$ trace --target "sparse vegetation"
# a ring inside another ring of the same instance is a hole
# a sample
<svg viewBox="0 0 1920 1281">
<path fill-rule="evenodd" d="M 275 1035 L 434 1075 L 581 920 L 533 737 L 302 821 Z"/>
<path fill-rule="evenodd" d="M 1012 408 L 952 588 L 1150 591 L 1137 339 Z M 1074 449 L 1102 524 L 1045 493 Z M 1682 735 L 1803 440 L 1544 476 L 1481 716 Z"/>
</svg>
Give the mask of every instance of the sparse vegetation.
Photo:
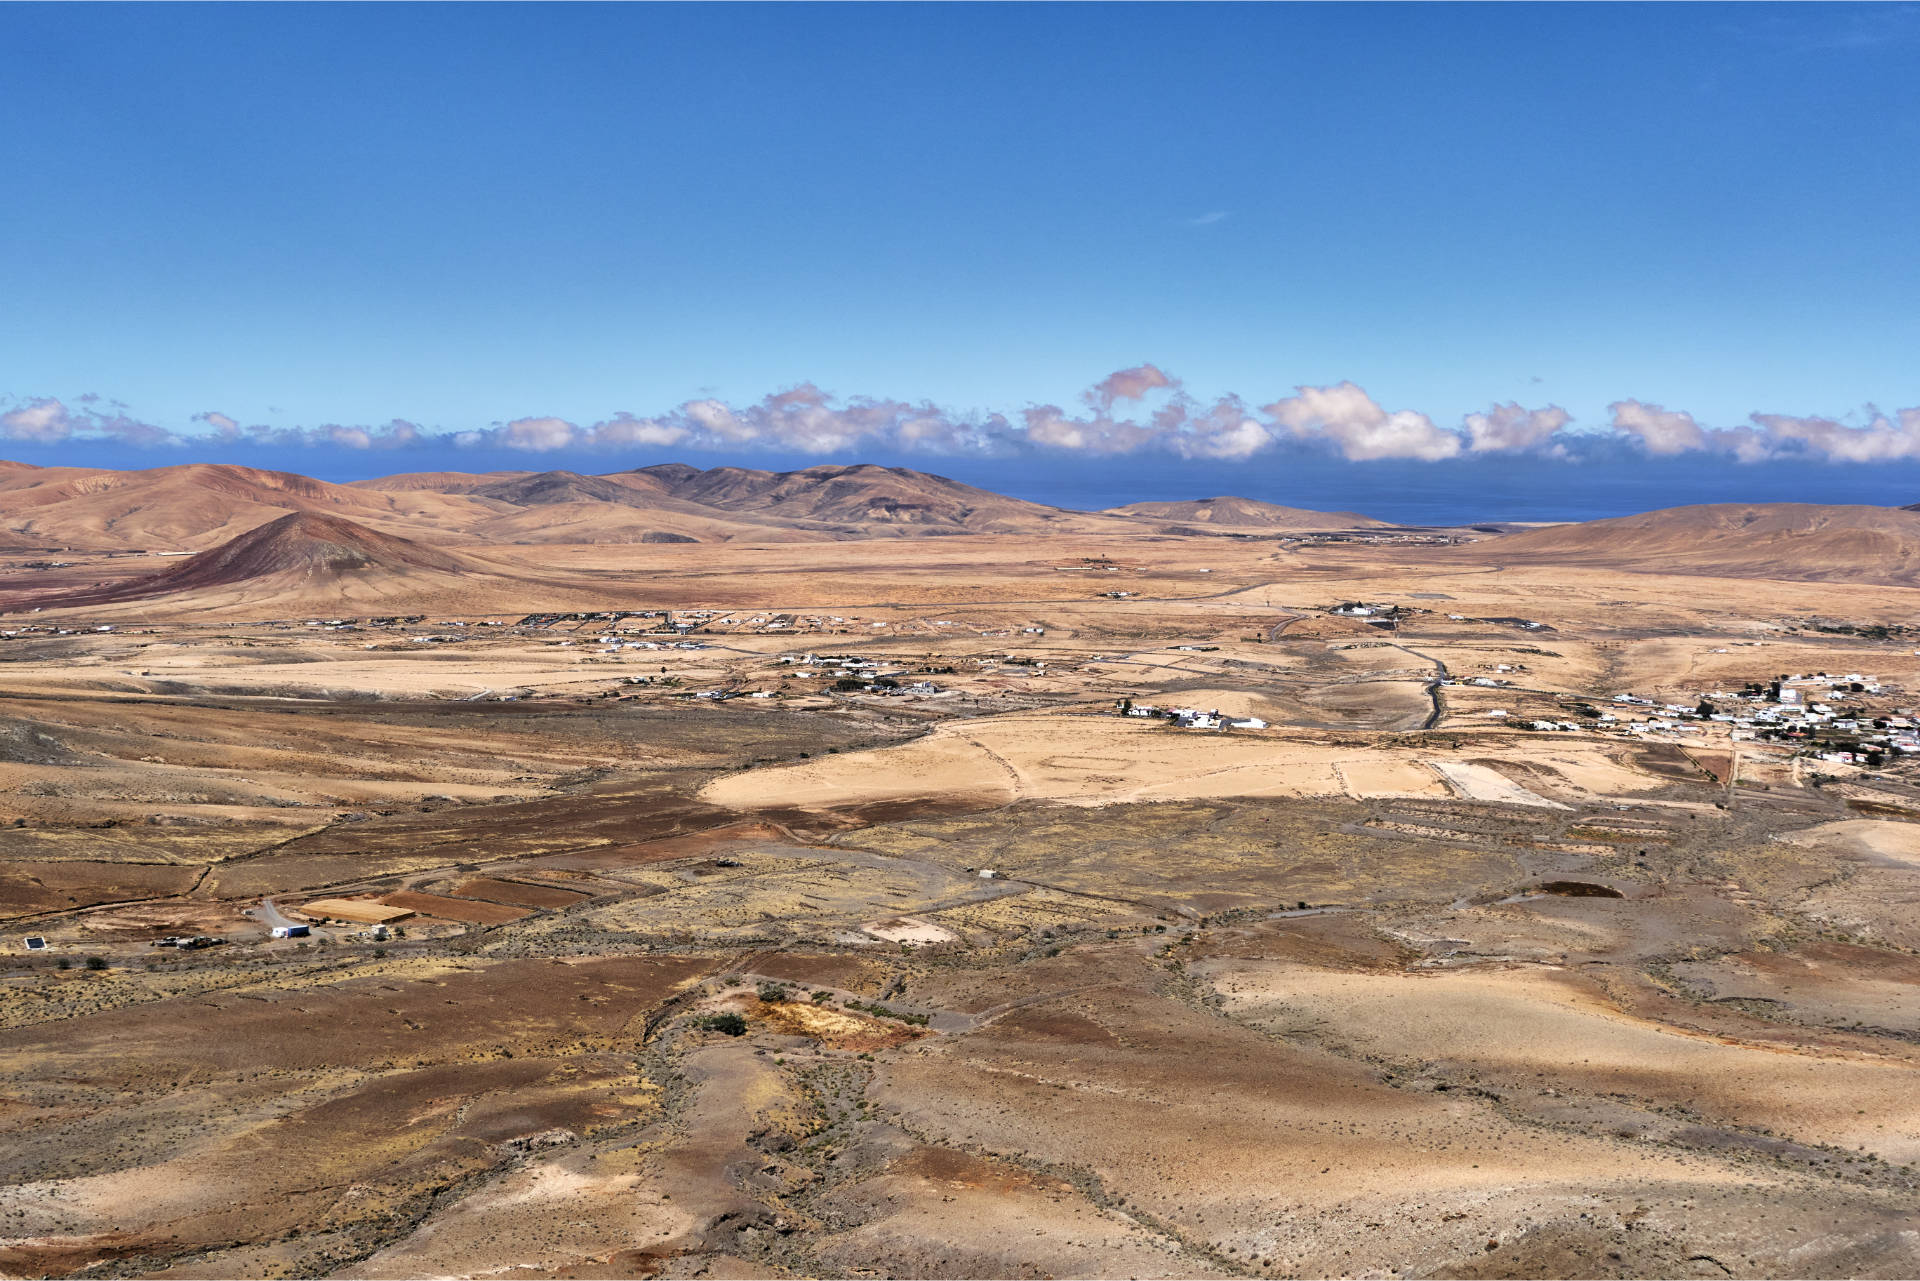
<svg viewBox="0 0 1920 1281">
<path fill-rule="evenodd" d="M 737 1012 L 728 1011 L 701 1016 L 693 1020 L 693 1026 L 702 1030 L 714 1031 L 733 1037 L 743 1036 L 749 1028 L 745 1018 Z"/>
<path fill-rule="evenodd" d="M 489 631 L 449 609 L 343 620 L 172 624 L 160 599 L 151 636 L 34 633 L 9 640 L 10 717 L 41 727 L 0 736 L 21 765 L 10 884 L 67 955 L 21 955 L 1 1014 L 13 1048 L 0 1134 L 38 1186 L 7 1246 L 21 1275 L 214 1267 L 474 1275 L 533 1258 L 550 1270 L 1148 1274 L 1720 1274 L 1831 1272 L 1904 1274 L 1895 1222 L 1917 1186 L 1904 1166 L 1915 955 L 1906 866 L 1920 856 L 1920 766 L 1891 747 L 1920 691 L 1909 645 L 1753 623 L 1736 580 L 1582 571 L 1579 592 L 1554 593 L 1544 572 L 1484 573 L 1503 533 L 1477 553 L 1219 532 L 1144 540 L 1115 562 L 1016 538 L 920 542 L 691 544 L 633 593 L 849 592 L 894 603 L 872 616 L 642 608 L 507 616 Z M 266 942 L 265 895 L 302 920 L 318 898 L 389 899 L 421 911 L 387 943 L 344 916 L 334 945 Z M 1855 672 L 1817 687 L 1832 716 L 1627 733 L 1629 720 L 1747 716 L 1803 669 Z M 1191 704 L 1274 724 L 1176 742 L 1112 711 Z M 1360 618 L 1295 617 L 1304 599 L 1420 598 L 1458 591 L 1460 605 L 1397 609 L 1391 634 Z M 216 929 L 230 947 L 148 952 L 148 935 Z M 196 1161 L 202 1173 L 152 1196 L 132 1176 Z M 1193 598 L 1199 545 L 1227 596 Z M 486 553 L 534 566 L 551 551 L 531 542 Z M 73 672 L 138 694 L 75 696 Z M 1871 609 L 1874 595 L 1850 580 L 1832 608 Z M 134 1189 L 98 1211 L 83 1179 Z M 90 581 L 132 572 L 69 552 Z M 152 823 L 128 816 L 127 796 L 156 796 Z M 90 949 L 119 976 L 72 975 Z M 452 924 L 433 909 L 490 914 L 486 927 Z"/>
</svg>

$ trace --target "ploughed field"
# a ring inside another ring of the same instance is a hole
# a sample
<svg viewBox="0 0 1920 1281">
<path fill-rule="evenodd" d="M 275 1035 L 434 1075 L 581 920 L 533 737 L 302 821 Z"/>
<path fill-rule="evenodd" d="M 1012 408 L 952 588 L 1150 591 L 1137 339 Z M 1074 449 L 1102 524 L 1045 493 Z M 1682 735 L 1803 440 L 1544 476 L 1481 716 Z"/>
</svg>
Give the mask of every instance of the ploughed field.
<svg viewBox="0 0 1920 1281">
<path fill-rule="evenodd" d="M 606 601 L 370 617 L 275 613 L 236 588 L 213 621 L 161 596 L 92 585 L 84 602 L 0 618 L 0 1269 L 0 1276 L 1909 1276 L 1920 1270 L 1920 786 L 1898 751 L 1839 750 L 1839 729 L 1745 738 L 1732 720 L 1629 732 L 1630 708 L 1728 701 L 1790 674 L 1860 677 L 1827 687 L 1856 739 L 1920 706 L 1914 588 L 1829 582 L 1784 596 L 1766 582 L 1572 567 L 1452 548 L 1078 531 L 1035 538 L 541 549 L 576 585 L 653 557 Z M 461 554 L 530 568 L 535 552 L 498 545 Z M 119 567 L 62 571 L 110 586 Z"/>
</svg>

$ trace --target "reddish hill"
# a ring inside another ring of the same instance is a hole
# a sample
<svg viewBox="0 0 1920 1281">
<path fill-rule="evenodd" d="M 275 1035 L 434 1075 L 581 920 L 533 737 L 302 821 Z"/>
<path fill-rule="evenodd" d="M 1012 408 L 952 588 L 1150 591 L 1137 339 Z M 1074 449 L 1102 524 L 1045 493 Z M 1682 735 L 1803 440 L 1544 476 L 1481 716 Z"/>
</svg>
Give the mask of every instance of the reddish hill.
<svg viewBox="0 0 1920 1281">
<path fill-rule="evenodd" d="M 138 471 L 0 465 L 0 546 L 92 550 L 203 551 L 291 511 L 335 515 L 384 532 L 434 543 L 508 543 L 775 542 L 940 536 L 960 534 L 1143 533 L 1167 527 L 1240 531 L 1351 528 L 1378 524 L 1351 513 L 1317 513 L 1236 498 L 1140 504 L 1106 513 L 1077 511 L 1014 498 L 926 472 L 869 464 L 823 465 L 785 472 L 668 463 L 598 476 L 566 471 L 422 472 L 337 485 L 292 473 L 223 464 L 191 464 Z"/>
<path fill-rule="evenodd" d="M 325 578 L 372 570 L 402 573 L 424 570 L 459 573 L 472 568 L 459 556 L 412 540 L 380 532 L 344 518 L 299 511 L 257 527 L 216 548 L 191 556 L 174 569 L 157 575 L 189 588 L 240 582 L 270 574 L 294 574 L 308 578 Z"/>
<path fill-rule="evenodd" d="M 30 544 L 100 550 L 202 550 L 290 511 L 323 512 L 406 532 L 444 536 L 496 510 L 465 497 L 425 491 L 371 492 L 291 473 L 224 464 L 189 464 L 135 471 L 76 468 L 41 468 L 0 471 L 0 529 Z"/>
<path fill-rule="evenodd" d="M 1124 532 L 1138 524 L 1119 517 L 1073 511 L 1011 498 L 928 473 L 874 465 L 820 466 L 782 473 L 734 467 L 706 469 L 675 463 L 598 476 L 568 472 L 416 473 L 339 485 L 290 473 L 222 464 L 194 464 L 129 472 L 74 468 L 0 468 L 0 546 L 11 533 L 19 546 L 106 550 L 201 551 L 291 511 L 325 512 L 403 536 L 446 542 L 802 541 L 979 533 Z"/>
<path fill-rule="evenodd" d="M 389 580 L 426 574 L 460 576 L 476 572 L 475 567 L 459 556 L 400 537 L 373 530 L 343 518 L 308 512 L 295 512 L 248 531 L 215 548 L 190 557 L 165 570 L 119 582 L 17 602 L 12 608 L 92 606 L 191 592 L 210 592 L 243 587 L 269 587 L 277 593 L 332 588 L 345 578 Z"/>
</svg>

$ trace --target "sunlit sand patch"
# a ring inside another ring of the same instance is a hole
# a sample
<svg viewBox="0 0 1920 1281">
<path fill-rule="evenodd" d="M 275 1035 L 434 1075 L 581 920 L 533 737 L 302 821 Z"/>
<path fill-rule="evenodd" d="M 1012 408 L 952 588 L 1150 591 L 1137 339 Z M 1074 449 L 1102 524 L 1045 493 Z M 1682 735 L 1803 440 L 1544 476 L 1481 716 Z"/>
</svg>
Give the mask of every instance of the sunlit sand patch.
<svg viewBox="0 0 1920 1281">
<path fill-rule="evenodd" d="M 1233 1008 L 1275 1027 L 1337 1023 L 1344 1039 L 1379 1053 L 1424 1061 L 1474 1062 L 1482 1070 L 1530 1082 L 1546 1071 L 1565 1089 L 1659 1099 L 1685 1098 L 1691 1106 L 1737 1124 L 1771 1126 L 1800 1141 L 1859 1147 L 1886 1160 L 1909 1161 L 1920 1155 L 1920 1072 L 1910 1063 L 1787 1053 L 1729 1042 L 1626 1014 L 1582 981 L 1550 969 L 1478 970 L 1383 975 L 1319 970 L 1287 963 L 1224 960 L 1203 965 Z"/>
<path fill-rule="evenodd" d="M 1843 850 L 1873 856 L 1875 860 L 1905 867 L 1920 868 L 1920 824 L 1863 819 L 1829 822 L 1779 838 L 1795 844 Z"/>
<path fill-rule="evenodd" d="M 1385 798 L 1406 797 L 1441 798 L 1450 795 L 1449 789 L 1422 762 L 1382 756 L 1374 759 L 1345 759 L 1336 767 L 1349 793 L 1357 798 Z"/>
<path fill-rule="evenodd" d="M 1221 796 L 1266 797 L 1337 796 L 1344 791 L 1334 762 L 1288 761 L 1280 764 L 1269 758 L 1186 775 L 1169 781 L 1142 786 L 1127 794 L 1090 798 L 1078 803 L 1094 804 L 1123 803 L 1129 801 L 1173 801 L 1207 799 Z"/>
<path fill-rule="evenodd" d="M 919 944 L 928 944 L 954 941 L 958 936 L 950 931 L 926 921 L 910 917 L 898 917 L 862 925 L 864 933 L 888 942 Z"/>
<path fill-rule="evenodd" d="M 1346 796 L 1356 798 L 1461 798 L 1550 809 L 1569 808 L 1506 777 L 1495 765 L 1508 754 L 1515 765 L 1550 763 L 1551 775 L 1576 794 L 1599 788 L 1600 796 L 1642 792 L 1665 784 L 1614 761 L 1601 749 L 1559 748 L 1549 761 L 1519 745 L 1494 741 L 1474 750 L 1472 761 L 1446 761 L 1387 742 L 1375 747 L 1289 735 L 1195 733 L 1109 716 L 1038 715 L 1005 716 L 941 728 L 906 744 L 737 774 L 709 784 L 700 795 L 710 803 L 738 808 L 853 806 L 913 799 L 957 798 L 988 806 L 1018 800 L 1048 800 L 1080 805 L 1235 797 Z"/>
<path fill-rule="evenodd" d="M 1541 797 L 1511 781 L 1490 767 L 1464 762 L 1434 761 L 1426 763 L 1466 799 L 1564 810 L 1571 807 Z"/>
</svg>

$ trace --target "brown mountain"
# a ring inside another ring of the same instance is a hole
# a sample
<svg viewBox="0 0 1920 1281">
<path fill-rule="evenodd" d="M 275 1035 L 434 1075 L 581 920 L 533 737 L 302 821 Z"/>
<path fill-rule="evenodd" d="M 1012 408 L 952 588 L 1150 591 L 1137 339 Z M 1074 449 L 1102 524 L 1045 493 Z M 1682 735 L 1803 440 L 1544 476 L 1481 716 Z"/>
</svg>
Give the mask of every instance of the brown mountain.
<svg viewBox="0 0 1920 1281">
<path fill-rule="evenodd" d="M 1577 565 L 1719 576 L 1899 584 L 1920 584 L 1920 513 L 1880 507 L 1771 503 L 1690 506 L 1514 533 L 1462 548 L 1461 555 L 1510 563 Z"/>
<path fill-rule="evenodd" d="M 781 542 L 974 534 L 1127 533 L 1179 525 L 1242 529 L 1339 528 L 1376 523 L 1347 513 L 1321 514 L 1224 497 L 1191 504 L 1144 504 L 1110 513 L 1080 512 L 1013 498 L 929 473 L 878 465 L 820 466 L 785 472 L 728 467 L 705 469 L 674 463 L 596 476 L 567 471 L 470 473 L 428 471 L 338 485 L 292 473 L 221 464 L 191 464 L 137 471 L 72 468 L 0 467 L 0 547 L 94 550 L 202 551 L 294 511 L 334 515 L 379 531 L 433 544 L 542 543 Z"/>
<path fill-rule="evenodd" d="M 1142 502 L 1109 509 L 1103 514 L 1209 528 L 1242 531 L 1269 530 L 1327 530 L 1380 527 L 1387 523 L 1352 512 L 1328 512 L 1284 506 L 1233 496 L 1191 500 Z"/>
<path fill-rule="evenodd" d="M 564 503 L 596 502 L 632 506 L 644 505 L 647 496 L 641 491 L 606 478 L 565 471 L 550 471 L 499 479 L 466 491 L 473 496 L 492 499 L 521 507 L 540 506 Z"/>
<path fill-rule="evenodd" d="M 666 464 L 604 478 L 654 488 L 673 498 L 733 515 L 769 518 L 801 528 L 842 529 L 872 536 L 907 533 L 1036 532 L 1050 528 L 1115 528 L 1103 517 L 1012 498 L 933 474 L 872 464 L 824 465 L 784 473 L 734 467 L 697 470 L 682 464 Z"/>
<path fill-rule="evenodd" d="M 474 504 L 433 492 L 374 493 L 292 473 L 202 462 L 132 472 L 84 468 L 38 468 L 0 472 L 0 529 L 28 543 L 99 550 L 196 550 L 207 548 L 291 511 L 327 512 L 394 531 L 443 537 L 473 522 Z"/>
<path fill-rule="evenodd" d="M 473 566 L 460 556 L 401 537 L 380 532 L 339 517 L 299 511 L 259 526 L 216 548 L 197 554 L 157 576 L 186 587 L 225 585 L 271 575 L 294 575 L 308 579 L 328 579 L 351 573 L 433 571 L 455 573 L 472 571 Z"/>
<path fill-rule="evenodd" d="M 192 556 L 157 572 L 114 582 L 71 589 L 12 603 L 10 608 L 95 606 L 190 593 L 221 597 L 240 592 L 251 598 L 351 595 L 363 598 L 380 595 L 397 580 L 422 577 L 457 579 L 484 572 L 463 557 L 401 537 L 385 534 L 340 517 L 296 511 L 249 530 L 214 548 Z M 351 578 L 359 588 L 374 588 L 373 592 L 349 590 L 342 581 Z"/>
<path fill-rule="evenodd" d="M 614 542 L 693 538 L 703 541 L 777 541 L 1059 530 L 1123 531 L 1126 527 L 1111 518 L 1011 498 L 933 474 L 869 464 L 825 465 L 781 473 L 733 466 L 707 469 L 672 463 L 595 476 L 563 471 L 495 474 L 431 473 L 356 482 L 349 487 L 387 491 L 432 491 L 516 507 L 521 511 L 497 510 L 490 519 L 465 527 L 483 540 L 509 542 Z"/>
<path fill-rule="evenodd" d="M 403 473 L 349 482 L 347 487 L 386 492 L 413 492 L 468 493 L 491 484 L 533 475 L 527 471 L 502 471 L 487 473 L 439 472 Z"/>
</svg>

